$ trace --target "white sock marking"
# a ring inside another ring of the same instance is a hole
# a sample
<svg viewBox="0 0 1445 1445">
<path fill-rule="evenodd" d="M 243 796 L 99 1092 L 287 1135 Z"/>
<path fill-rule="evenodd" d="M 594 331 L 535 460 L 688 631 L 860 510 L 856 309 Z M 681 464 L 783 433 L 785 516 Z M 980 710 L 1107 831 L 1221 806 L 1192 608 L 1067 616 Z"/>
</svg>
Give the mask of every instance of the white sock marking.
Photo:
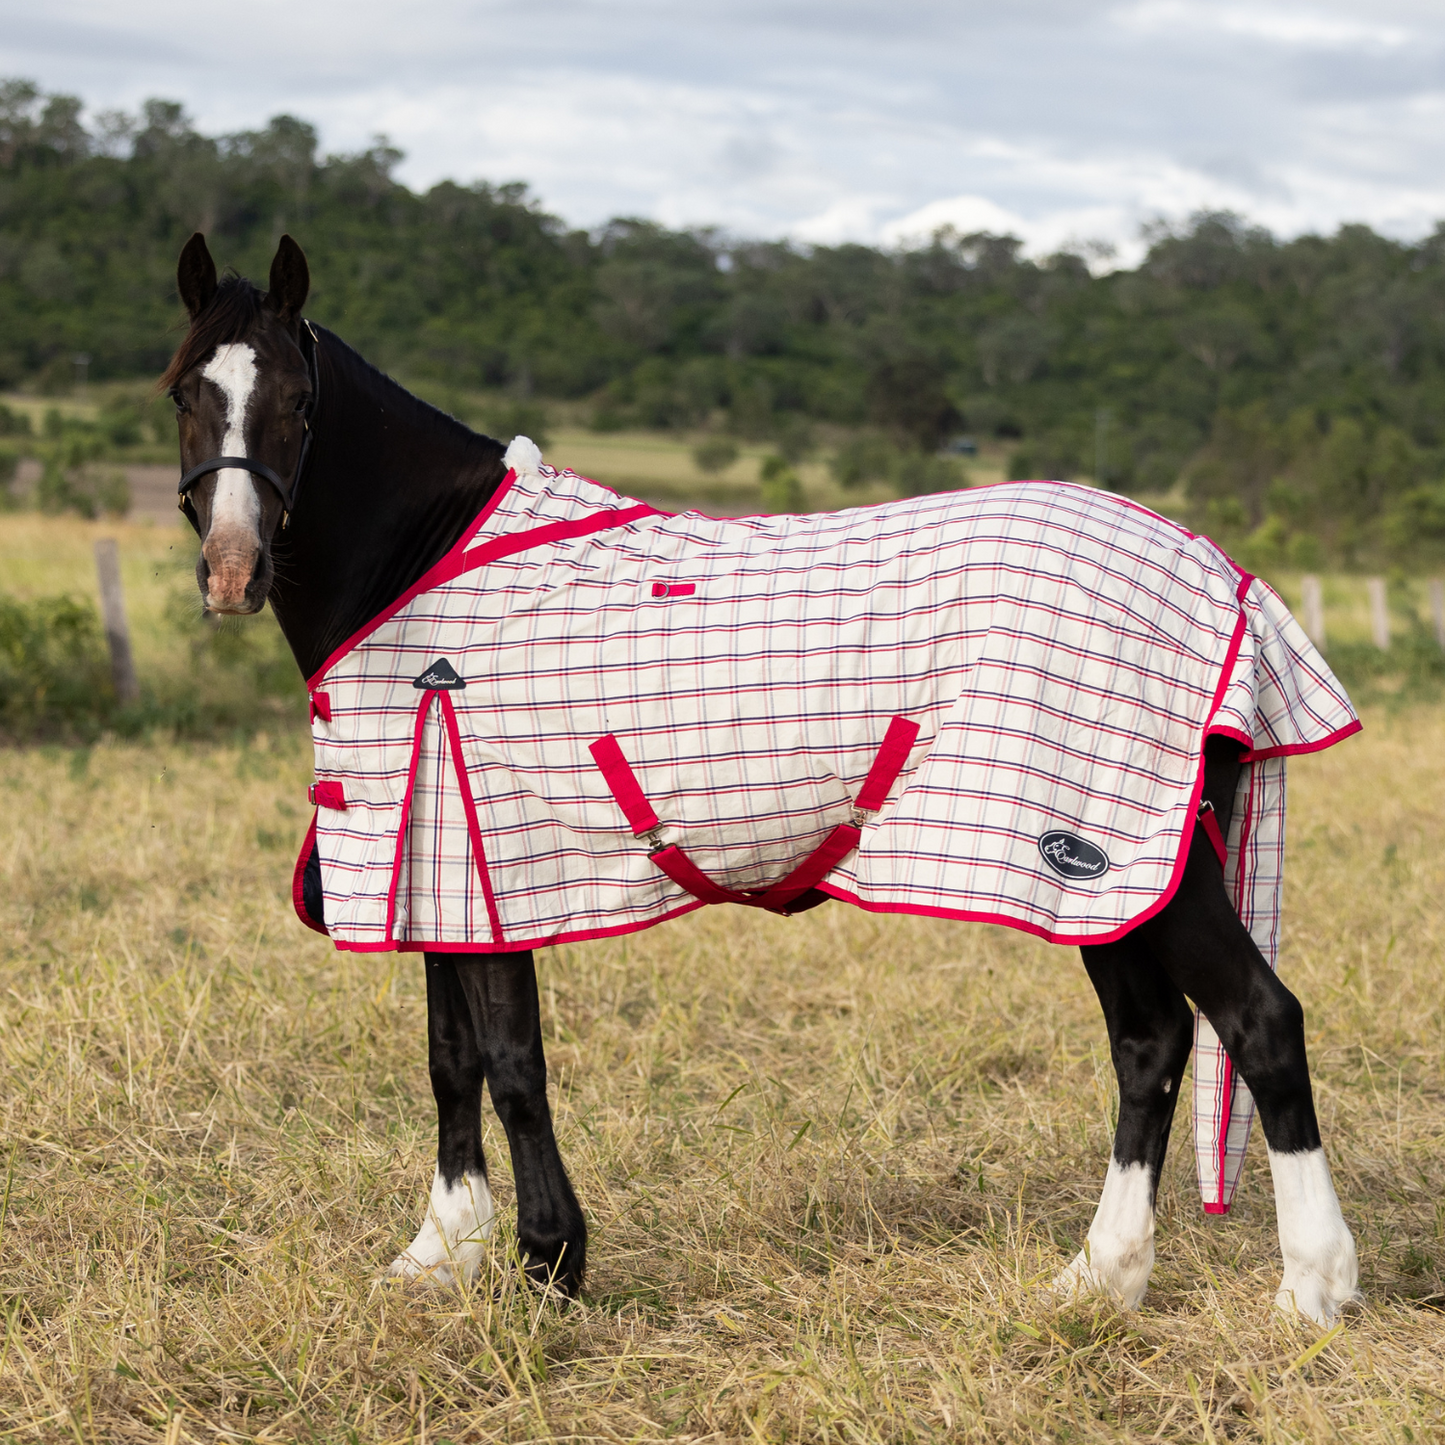
<svg viewBox="0 0 1445 1445">
<path fill-rule="evenodd" d="M 1268 1151 L 1275 1192 L 1279 1236 L 1284 1265 L 1283 1281 L 1276 1297 L 1276 1306 L 1287 1312 L 1296 1311 L 1322 1325 L 1332 1324 L 1344 1306 L 1363 1302 L 1358 1287 L 1358 1265 L 1354 1240 L 1343 1219 L 1323 1148 L 1291 1153 Z"/>
<path fill-rule="evenodd" d="M 449 1189 L 438 1170 L 434 1177 L 426 1215 L 416 1238 L 389 1268 L 390 1275 L 406 1278 L 418 1278 L 447 1286 L 461 1279 L 469 1281 L 476 1277 L 496 1212 L 487 1182 L 482 1174 L 466 1173 Z"/>
<path fill-rule="evenodd" d="M 219 346 L 201 374 L 221 391 L 226 403 L 225 432 L 219 455 L 246 456 L 245 429 L 246 414 L 257 377 L 256 355 L 252 347 L 245 343 L 232 343 Z M 259 528 L 260 505 L 250 472 L 229 467 L 218 472 L 212 510 L 212 530 L 239 527 L 255 533 Z"/>
<path fill-rule="evenodd" d="M 1143 1162 L 1123 1166 L 1111 1157 L 1096 1214 L 1088 1233 L 1086 1246 L 1054 1281 L 1054 1292 L 1069 1297 L 1095 1292 L 1117 1296 L 1127 1308 L 1135 1308 L 1144 1295 L 1154 1262 L 1154 1218 L 1151 1171 Z"/>
</svg>

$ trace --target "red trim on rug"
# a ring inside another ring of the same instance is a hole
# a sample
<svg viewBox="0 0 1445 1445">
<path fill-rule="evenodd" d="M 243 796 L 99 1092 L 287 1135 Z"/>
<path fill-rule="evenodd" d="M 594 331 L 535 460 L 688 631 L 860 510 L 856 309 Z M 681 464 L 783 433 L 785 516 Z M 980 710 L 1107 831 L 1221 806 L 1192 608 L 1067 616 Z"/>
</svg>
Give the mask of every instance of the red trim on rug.
<svg viewBox="0 0 1445 1445">
<path fill-rule="evenodd" d="M 458 722 L 450 692 L 443 690 L 440 694 L 443 717 L 449 741 L 454 771 L 464 808 L 480 881 L 491 927 L 493 944 L 503 943 L 503 929 L 490 878 L 474 799 L 462 751 Z"/>
<path fill-rule="evenodd" d="M 1217 1180 L 1217 1193 L 1214 1212 L 1227 1213 L 1230 1206 L 1225 1197 L 1228 1139 L 1232 1116 L 1234 1073 L 1232 1061 L 1226 1050 L 1224 1058 L 1219 1141 L 1216 1160 Z"/>
<path fill-rule="evenodd" d="M 1323 750 L 1363 730 L 1363 723 L 1356 719 L 1336 730 L 1323 739 L 1313 742 L 1286 745 L 1250 751 L 1241 758 L 1240 762 L 1252 762 L 1271 758 L 1301 755 Z"/>
<path fill-rule="evenodd" d="M 665 515 L 644 503 L 627 508 L 606 509 L 567 521 L 545 524 L 520 533 L 504 535 L 472 549 L 468 545 L 501 496 L 495 496 L 454 547 L 396 599 L 360 628 L 331 654 L 306 684 L 313 689 L 336 662 L 418 596 L 488 562 L 535 546 L 621 525 L 647 515 Z M 506 490 L 516 476 L 510 472 L 500 491 Z"/>
<path fill-rule="evenodd" d="M 428 690 L 423 695 L 418 707 L 406 787 L 402 801 L 395 850 L 388 891 L 385 930 L 386 939 L 394 943 L 394 917 L 400 865 L 406 848 L 410 811 L 419 763 L 419 749 L 428 711 L 433 699 L 437 694 L 436 690 Z"/>
<path fill-rule="evenodd" d="M 322 925 L 311 918 L 305 907 L 304 898 L 304 875 L 311 853 L 316 846 L 317 812 L 314 811 L 293 872 L 292 883 L 292 896 L 293 908 L 301 922 L 310 929 L 325 936 L 329 936 L 329 931 Z"/>
<path fill-rule="evenodd" d="M 1230 1211 L 1230 1205 L 1228 1204 L 1206 1202 L 1203 1205 L 1203 1212 L 1208 1215 L 1227 1215 Z"/>
<path fill-rule="evenodd" d="M 308 801 L 316 807 L 324 807 L 330 810 L 346 811 L 348 806 L 345 798 L 343 784 L 337 780 L 316 781 L 307 787 Z"/>
<path fill-rule="evenodd" d="M 705 905 L 693 899 L 657 917 L 615 926 L 555 933 L 533 939 L 508 941 L 494 947 L 496 952 L 518 952 L 543 947 L 609 938 L 642 931 L 695 911 Z M 391 941 L 371 943 L 334 942 L 338 951 L 371 953 L 390 951 L 410 952 L 477 953 L 479 948 L 476 942 Z"/>
</svg>

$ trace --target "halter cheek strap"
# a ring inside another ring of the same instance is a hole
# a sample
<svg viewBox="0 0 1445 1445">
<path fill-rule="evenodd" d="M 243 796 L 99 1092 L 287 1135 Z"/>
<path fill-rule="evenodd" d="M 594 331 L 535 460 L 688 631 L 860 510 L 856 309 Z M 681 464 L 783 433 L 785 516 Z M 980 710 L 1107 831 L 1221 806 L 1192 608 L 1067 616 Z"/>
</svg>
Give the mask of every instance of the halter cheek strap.
<svg viewBox="0 0 1445 1445">
<path fill-rule="evenodd" d="M 204 477 L 219 470 L 234 469 L 246 471 L 273 486 L 283 506 L 282 527 L 286 527 L 293 511 L 314 435 L 310 422 L 310 414 L 314 413 L 319 397 L 318 339 L 310 323 L 303 318 L 300 331 L 302 352 L 305 359 L 312 390 L 308 413 L 303 422 L 304 431 L 301 449 L 291 484 L 287 485 L 276 471 L 255 459 L 229 456 L 214 457 L 198 464 L 184 473 L 178 485 L 179 508 L 196 527 L 198 521 L 190 495 L 191 489 Z"/>
</svg>

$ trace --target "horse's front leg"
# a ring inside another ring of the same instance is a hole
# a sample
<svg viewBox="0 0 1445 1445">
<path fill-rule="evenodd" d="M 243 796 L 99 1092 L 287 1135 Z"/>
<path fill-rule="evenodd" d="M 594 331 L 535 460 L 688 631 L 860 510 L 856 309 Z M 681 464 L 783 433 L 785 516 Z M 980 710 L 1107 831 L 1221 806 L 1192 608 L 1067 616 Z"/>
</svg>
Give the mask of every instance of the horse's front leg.
<svg viewBox="0 0 1445 1445">
<path fill-rule="evenodd" d="M 529 1275 L 537 1284 L 549 1284 L 572 1296 L 580 1290 L 586 1263 L 586 1223 L 558 1151 L 546 1090 L 546 1070 L 535 969 L 531 951 L 514 953 L 455 955 L 457 977 L 469 1003 L 492 1102 L 509 1140 L 518 1205 L 518 1237 Z"/>
<path fill-rule="evenodd" d="M 1100 1292 L 1115 1296 L 1132 1309 L 1143 1296 L 1154 1264 L 1154 1204 L 1183 1072 L 1192 1046 L 1193 1016 L 1188 1004 L 1135 935 L 1110 944 L 1085 946 L 1080 951 L 1104 1012 L 1119 1089 L 1118 1121 L 1104 1186 L 1085 1247 L 1053 1283 L 1058 1294 Z"/>
<path fill-rule="evenodd" d="M 416 1238 L 391 1266 L 391 1274 L 406 1278 L 421 1277 L 444 1284 L 475 1277 L 494 1215 L 482 1144 L 480 1111 L 485 1065 L 470 1007 L 450 954 L 426 955 L 429 1071 L 438 1114 L 437 1166 L 426 1213 Z"/>
</svg>

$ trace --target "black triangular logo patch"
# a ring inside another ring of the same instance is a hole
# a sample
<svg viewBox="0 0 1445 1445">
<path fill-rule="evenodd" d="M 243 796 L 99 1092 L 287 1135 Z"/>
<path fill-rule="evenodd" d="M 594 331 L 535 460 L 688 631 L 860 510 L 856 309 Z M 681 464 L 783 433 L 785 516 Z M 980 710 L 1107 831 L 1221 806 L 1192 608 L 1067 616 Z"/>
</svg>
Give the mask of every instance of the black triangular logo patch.
<svg viewBox="0 0 1445 1445">
<path fill-rule="evenodd" d="M 441 658 L 434 662 L 414 680 L 413 686 L 418 689 L 449 690 L 465 688 L 466 684 L 464 679 L 460 677 L 447 659 Z"/>
</svg>

